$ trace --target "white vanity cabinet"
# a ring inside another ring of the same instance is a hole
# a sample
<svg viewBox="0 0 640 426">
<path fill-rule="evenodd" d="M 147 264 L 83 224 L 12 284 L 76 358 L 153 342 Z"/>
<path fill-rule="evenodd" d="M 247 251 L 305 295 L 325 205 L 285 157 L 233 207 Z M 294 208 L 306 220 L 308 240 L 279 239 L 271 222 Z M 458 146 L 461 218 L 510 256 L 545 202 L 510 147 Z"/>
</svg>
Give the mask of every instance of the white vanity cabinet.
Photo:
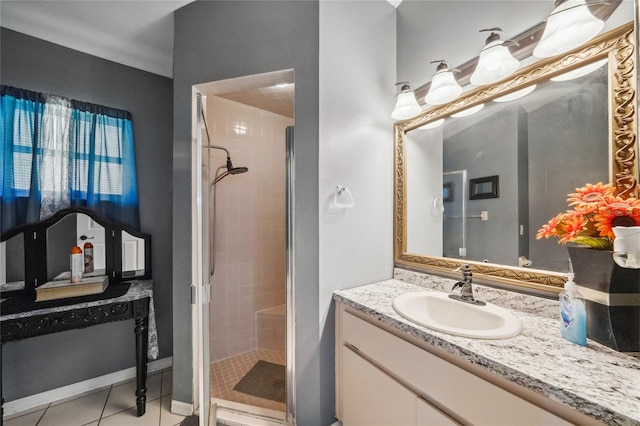
<svg viewBox="0 0 640 426">
<path fill-rule="evenodd" d="M 342 420 L 344 425 L 382 426 L 395 424 L 402 425 L 416 425 L 416 417 L 417 396 L 349 348 L 344 346 L 342 356 L 344 372 L 349 372 L 343 386 L 343 403 L 348 409 L 343 410 Z"/>
<path fill-rule="evenodd" d="M 336 312 L 336 414 L 345 426 L 364 425 L 448 425 L 465 424 L 498 426 L 503 425 L 545 425 L 602 424 L 566 407 L 558 409 L 559 404 L 538 395 L 527 400 L 513 393 L 517 385 L 510 382 L 505 385 L 508 390 L 461 367 L 455 356 L 447 353 L 442 349 L 425 344 L 419 345 L 394 334 L 394 330 L 338 302 Z M 547 410 L 549 406 L 562 413 L 563 418 Z M 523 388 L 522 396 L 534 392 Z M 507 380 L 495 375 L 498 382 Z"/>
</svg>

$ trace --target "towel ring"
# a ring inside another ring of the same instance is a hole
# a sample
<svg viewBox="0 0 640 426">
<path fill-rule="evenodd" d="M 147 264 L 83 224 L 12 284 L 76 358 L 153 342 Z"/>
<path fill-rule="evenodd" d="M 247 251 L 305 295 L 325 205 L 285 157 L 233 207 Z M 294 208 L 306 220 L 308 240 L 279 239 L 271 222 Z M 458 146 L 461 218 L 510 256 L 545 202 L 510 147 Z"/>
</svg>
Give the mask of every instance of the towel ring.
<svg viewBox="0 0 640 426">
<path fill-rule="evenodd" d="M 337 185 L 336 190 L 334 193 L 334 203 L 336 207 L 341 208 L 351 208 L 355 206 L 355 201 L 349 189 L 341 185 Z M 345 198 L 344 202 L 339 202 L 339 197 L 343 196 L 344 193 Z"/>
</svg>

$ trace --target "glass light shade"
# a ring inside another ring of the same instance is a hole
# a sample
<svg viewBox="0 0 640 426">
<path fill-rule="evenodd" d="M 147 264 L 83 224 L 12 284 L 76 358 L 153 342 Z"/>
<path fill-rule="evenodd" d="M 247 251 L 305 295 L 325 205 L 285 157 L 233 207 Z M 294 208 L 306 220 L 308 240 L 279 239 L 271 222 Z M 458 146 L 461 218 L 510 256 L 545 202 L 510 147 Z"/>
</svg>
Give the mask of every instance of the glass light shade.
<svg viewBox="0 0 640 426">
<path fill-rule="evenodd" d="M 463 89 L 456 81 L 452 71 L 442 71 L 435 74 L 432 78 L 430 88 L 425 98 L 425 102 L 431 105 L 438 105 L 450 102 L 461 94 Z"/>
<path fill-rule="evenodd" d="M 487 45 L 480 53 L 478 63 L 475 70 L 470 79 L 471 83 L 478 86 L 495 82 L 500 80 L 510 75 L 518 69 L 520 62 L 512 56 L 508 48 L 503 45 L 503 40 L 495 40 Z"/>
<path fill-rule="evenodd" d="M 548 18 L 543 35 L 533 51 L 533 56 L 540 58 L 550 57 L 573 49 L 581 45 L 597 35 L 602 30 L 605 25 L 603 21 L 593 16 L 583 0 L 568 0 L 554 9 Z"/>
<path fill-rule="evenodd" d="M 483 109 L 484 105 L 485 104 L 480 104 L 475 106 L 474 106 L 461 111 L 457 113 L 451 115 L 451 116 L 456 118 L 465 117 L 472 115 L 478 112 Z"/>
<path fill-rule="evenodd" d="M 586 75 L 590 73 L 595 71 L 600 68 L 606 63 L 607 63 L 608 59 L 604 59 L 574 70 L 551 78 L 552 81 L 565 81 L 575 79 Z"/>
<path fill-rule="evenodd" d="M 537 85 L 532 85 L 520 90 L 516 91 L 504 96 L 497 98 L 493 99 L 494 102 L 506 102 L 518 99 L 523 97 L 529 94 L 535 90 L 536 86 Z"/>
<path fill-rule="evenodd" d="M 419 127 L 418 129 L 426 130 L 431 129 L 437 128 L 443 124 L 445 120 L 443 119 L 439 119 Z"/>
<path fill-rule="evenodd" d="M 398 94 L 396 104 L 394 109 L 391 114 L 392 118 L 399 120 L 407 119 L 419 114 L 422 110 L 416 99 L 413 90 L 405 91 Z"/>
</svg>

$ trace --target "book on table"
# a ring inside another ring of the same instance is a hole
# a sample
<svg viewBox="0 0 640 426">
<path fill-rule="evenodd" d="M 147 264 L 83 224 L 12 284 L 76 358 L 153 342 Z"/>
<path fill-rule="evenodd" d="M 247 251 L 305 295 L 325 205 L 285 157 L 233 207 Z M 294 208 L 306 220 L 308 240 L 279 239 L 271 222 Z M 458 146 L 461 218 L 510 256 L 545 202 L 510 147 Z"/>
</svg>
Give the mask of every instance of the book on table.
<svg viewBox="0 0 640 426">
<path fill-rule="evenodd" d="M 36 301 L 43 301 L 60 299 L 81 296 L 97 294 L 103 293 L 109 284 L 108 275 L 84 277 L 81 282 L 71 284 L 70 280 L 62 280 L 50 281 L 40 286 L 36 287 Z"/>
</svg>

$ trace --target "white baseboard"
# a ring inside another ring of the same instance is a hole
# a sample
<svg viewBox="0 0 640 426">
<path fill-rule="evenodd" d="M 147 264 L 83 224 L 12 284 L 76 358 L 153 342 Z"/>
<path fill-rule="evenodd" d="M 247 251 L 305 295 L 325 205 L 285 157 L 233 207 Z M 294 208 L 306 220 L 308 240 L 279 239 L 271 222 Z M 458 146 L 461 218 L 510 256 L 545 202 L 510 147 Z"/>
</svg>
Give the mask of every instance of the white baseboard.
<svg viewBox="0 0 640 426">
<path fill-rule="evenodd" d="M 193 414 L 194 410 L 193 404 L 191 404 L 175 400 L 171 400 L 171 411 L 172 413 L 184 416 L 189 416 Z"/>
<path fill-rule="evenodd" d="M 17 413 L 27 411 L 64 399 L 84 394 L 93 390 L 102 388 L 136 377 L 136 371 L 135 366 L 127 369 L 108 374 L 68 385 L 8 402 L 4 403 L 4 416 L 7 417 Z M 147 363 L 147 371 L 150 373 L 171 367 L 172 363 L 172 357 L 169 357 Z"/>
</svg>

